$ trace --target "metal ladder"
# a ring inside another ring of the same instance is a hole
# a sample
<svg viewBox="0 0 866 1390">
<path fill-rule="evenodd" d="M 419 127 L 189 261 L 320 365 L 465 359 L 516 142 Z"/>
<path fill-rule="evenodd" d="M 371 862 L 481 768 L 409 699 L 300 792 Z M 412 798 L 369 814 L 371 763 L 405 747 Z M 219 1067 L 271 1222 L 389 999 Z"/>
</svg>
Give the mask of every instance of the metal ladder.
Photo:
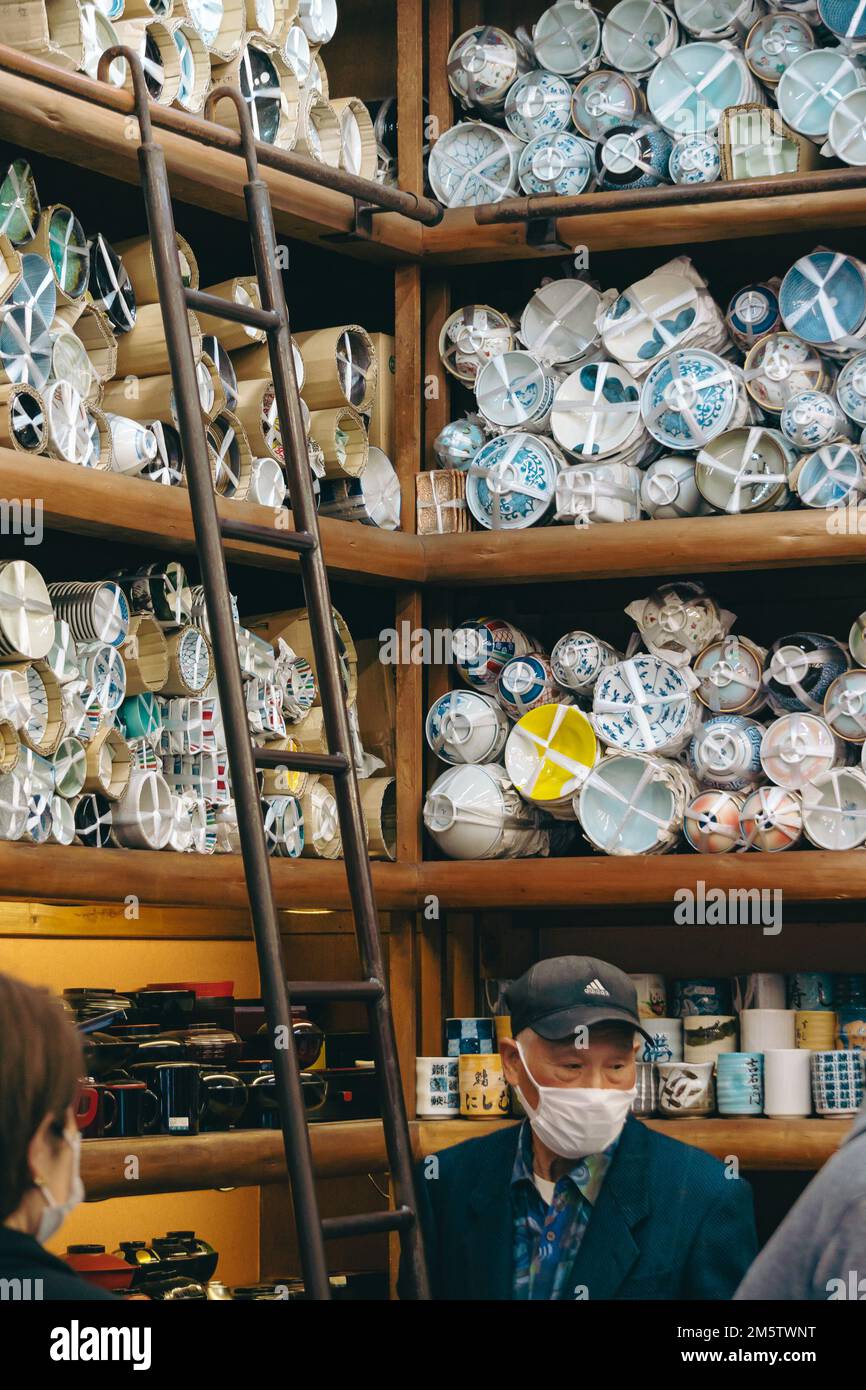
<svg viewBox="0 0 866 1390">
<path fill-rule="evenodd" d="M 411 1147 L 357 781 L 352 757 L 348 717 L 340 674 L 327 575 L 322 554 L 281 272 L 277 269 L 276 235 L 267 184 L 259 177 L 257 151 L 248 109 L 239 90 L 223 85 L 210 93 L 205 112 L 209 121 L 218 101 L 229 98 L 236 108 L 248 179 L 243 190 L 262 308 L 245 307 L 183 286 L 164 153 L 154 140 L 146 84 L 137 56 L 124 46 L 107 49 L 99 65 L 101 79 L 113 58 L 122 57 L 129 63 L 140 135 L 138 158 L 166 338 L 212 644 L 265 1009 L 271 1037 L 286 1039 L 286 1047 L 274 1047 L 275 1078 L 304 1281 L 308 1298 L 330 1299 L 324 1240 L 398 1231 L 408 1292 L 418 1300 L 430 1297 L 422 1241 L 415 1208 Z M 290 1001 L 337 1000 L 365 1004 L 372 1032 L 394 1204 L 391 1211 L 322 1219 L 319 1215 L 308 1130 L 291 1023 Z M 358 982 L 286 982 L 255 766 L 332 774 L 334 781 L 347 875 L 363 976 Z M 329 754 L 271 752 L 252 747 L 230 601 L 222 538 L 256 541 L 299 555 L 321 695 Z M 266 331 L 275 396 L 282 432 L 291 508 L 298 531 L 289 532 L 221 518 L 217 510 L 196 377 L 187 310 L 197 311 Z"/>
</svg>

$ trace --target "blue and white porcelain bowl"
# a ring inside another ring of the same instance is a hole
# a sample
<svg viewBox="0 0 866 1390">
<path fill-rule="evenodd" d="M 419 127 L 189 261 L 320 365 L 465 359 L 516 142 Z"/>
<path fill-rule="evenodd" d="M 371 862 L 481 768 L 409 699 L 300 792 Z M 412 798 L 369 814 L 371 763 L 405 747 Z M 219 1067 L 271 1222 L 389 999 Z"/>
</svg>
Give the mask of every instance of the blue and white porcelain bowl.
<svg viewBox="0 0 866 1390">
<path fill-rule="evenodd" d="M 508 92 L 505 104 L 505 120 L 510 131 L 519 139 L 527 143 L 543 135 L 550 135 L 567 129 L 571 121 L 572 89 L 570 83 L 561 75 L 541 70 L 536 70 L 525 74 L 516 81 Z"/>
<path fill-rule="evenodd" d="M 509 132 L 483 122 L 464 121 L 444 132 L 431 148 L 428 165 L 428 177 L 435 197 L 447 207 L 463 207 L 496 202 L 515 194 L 518 186 L 517 169 L 522 143 Z"/>
<path fill-rule="evenodd" d="M 601 23 L 597 12 L 587 4 L 571 0 L 560 0 L 543 13 L 533 27 L 532 38 L 536 61 L 546 70 L 572 78 L 587 70 L 599 51 L 601 40 Z"/>
<path fill-rule="evenodd" d="M 765 284 L 752 284 L 744 287 L 735 294 L 728 305 L 725 320 L 730 332 L 743 351 L 748 351 L 758 342 L 781 326 L 778 298 L 774 289 Z"/>
<path fill-rule="evenodd" d="M 858 0 L 817 0 L 818 15 L 828 30 L 842 40 L 858 43 L 866 42 L 866 15 Z"/>
<path fill-rule="evenodd" d="M 610 129 L 634 119 L 643 108 L 643 97 L 638 87 L 624 73 L 602 69 L 580 79 L 574 90 L 572 101 L 572 121 L 579 133 L 595 142 L 601 139 Z"/>
<path fill-rule="evenodd" d="M 814 140 L 822 139 L 827 136 L 832 112 L 839 100 L 859 87 L 866 85 L 866 76 L 853 59 L 837 48 L 820 48 L 802 54 L 793 60 L 783 73 L 776 90 L 777 103 L 783 118 L 793 130 Z"/>
<path fill-rule="evenodd" d="M 550 419 L 550 426 L 557 443 L 577 460 L 600 460 L 625 448 L 638 431 L 642 431 L 639 387 L 629 372 L 618 363 L 601 361 L 585 364 L 569 375 L 557 391 Z"/>
<path fill-rule="evenodd" d="M 468 471 L 467 503 L 473 516 L 485 529 L 523 529 L 544 519 L 551 509 L 555 496 L 555 481 L 563 461 L 551 441 L 523 432 L 502 435 L 492 440 L 479 451 Z"/>
<path fill-rule="evenodd" d="M 845 441 L 824 446 L 802 459 L 792 473 L 791 486 L 804 506 L 815 508 L 832 508 L 848 504 L 859 505 L 866 491 L 866 468 L 861 451 Z"/>
<path fill-rule="evenodd" d="M 481 427 L 468 419 L 451 422 L 442 429 L 434 441 L 433 448 L 437 461 L 441 467 L 449 469 L 465 469 L 469 467 L 475 455 L 486 441 L 487 435 Z"/>
<path fill-rule="evenodd" d="M 709 134 L 696 134 L 684 136 L 675 142 L 670 156 L 669 169 L 673 183 L 679 185 L 691 185 L 711 183 L 720 178 L 721 168 L 720 150 L 717 140 Z"/>
<path fill-rule="evenodd" d="M 669 353 L 657 361 L 645 379 L 641 395 L 641 410 L 646 427 L 652 436 L 666 448 L 677 450 L 694 450 L 706 444 L 737 422 L 735 418 L 742 393 L 739 369 L 714 354 L 697 349 L 687 348 Z"/>
<path fill-rule="evenodd" d="M 573 196 L 585 191 L 594 173 L 593 159 L 594 145 L 573 132 L 562 131 L 554 134 L 538 136 L 526 146 L 520 158 L 518 169 L 519 182 L 523 191 L 530 195 L 553 194 L 564 196 Z"/>
<path fill-rule="evenodd" d="M 814 49 L 816 42 L 813 28 L 800 16 L 787 13 L 772 12 L 757 20 L 746 39 L 745 56 L 751 70 L 758 79 L 771 87 L 777 84 L 788 66 L 799 56 Z"/>
<path fill-rule="evenodd" d="M 662 269 L 637 281 L 615 299 L 600 321 L 601 341 L 608 352 L 622 362 L 635 364 L 652 362 L 662 355 L 684 345 L 696 328 L 700 305 L 697 288 L 687 276 Z"/>
<path fill-rule="evenodd" d="M 866 425 L 866 351 L 850 359 L 843 368 L 837 380 L 835 388 L 836 398 L 846 415 L 859 425 Z"/>
<path fill-rule="evenodd" d="M 851 437 L 851 427 L 844 412 L 835 399 L 826 392 L 810 391 L 801 391 L 792 396 L 786 403 L 780 417 L 780 429 L 784 436 L 799 450 L 815 450 L 838 439 Z"/>
<path fill-rule="evenodd" d="M 557 686 L 549 659 L 541 654 L 535 653 L 511 659 L 503 668 L 496 685 L 496 697 L 502 710 L 514 720 L 543 704 L 568 703 Z"/>
<path fill-rule="evenodd" d="M 600 190 L 614 191 L 626 188 L 644 188 L 657 186 L 668 181 L 669 160 L 672 147 L 671 137 L 657 125 L 644 118 L 637 118 L 608 129 L 600 138 L 595 153 L 596 181 Z"/>
<path fill-rule="evenodd" d="M 493 693 L 501 670 L 509 659 L 540 649 L 537 643 L 520 629 L 503 619 L 493 618 L 481 618 L 461 623 L 453 632 L 451 643 L 454 662 L 461 677 L 470 686 Z"/>
<path fill-rule="evenodd" d="M 594 689 L 592 722 L 600 738 L 612 749 L 643 753 L 669 752 L 682 747 L 691 735 L 696 716 L 695 703 L 691 687 L 684 674 L 669 663 L 648 655 L 639 655 L 607 668 L 600 676 Z"/>
<path fill-rule="evenodd" d="M 507 717 L 494 698 L 479 691 L 467 690 L 452 690 L 435 701 L 428 713 L 425 730 L 428 745 L 444 762 L 454 765 L 468 763 L 481 764 L 497 760 L 505 745 L 510 726 Z"/>
<path fill-rule="evenodd" d="M 734 791 L 752 789 L 761 777 L 761 764 L 760 755 L 764 734 L 763 726 L 752 719 L 736 714 L 721 714 L 710 718 L 699 726 L 689 746 L 689 764 L 701 784 L 709 787 Z"/>
<path fill-rule="evenodd" d="M 757 98 L 758 87 L 741 53 L 734 48 L 711 42 L 695 42 L 676 50 L 661 60 L 650 75 L 647 88 L 647 100 L 649 111 L 658 124 L 673 135 L 680 136 L 711 131 L 717 128 L 723 109 Z"/>
<path fill-rule="evenodd" d="M 786 273 L 779 291 L 780 312 L 786 328 L 806 342 L 815 345 L 823 350 L 858 348 L 856 336 L 863 330 L 866 319 L 866 276 L 863 265 L 853 257 L 830 251 L 819 250 L 798 260 Z"/>
<path fill-rule="evenodd" d="M 563 689 L 589 695 L 602 672 L 606 667 L 616 664 L 623 659 L 608 643 L 588 632 L 577 630 L 563 635 L 554 646 L 550 658 L 551 668 L 556 681 Z"/>
<path fill-rule="evenodd" d="M 825 696 L 832 682 L 849 668 L 849 659 L 844 645 L 829 635 L 802 630 L 780 638 L 771 647 L 765 677 L 767 697 L 773 711 L 779 715 L 802 712 L 822 713 Z"/>
<path fill-rule="evenodd" d="M 663 56 L 672 51 L 681 40 L 675 18 L 668 8 L 651 0 L 620 0 L 613 7 L 604 21 L 601 38 L 603 58 L 621 72 L 639 76 L 650 72 Z"/>
<path fill-rule="evenodd" d="M 534 432 L 543 430 L 549 418 L 560 379 L 550 368 L 542 364 L 529 352 L 516 350 L 497 355 L 481 369 L 476 380 L 475 389 L 479 411 L 487 423 L 499 429 L 522 429 Z"/>
</svg>

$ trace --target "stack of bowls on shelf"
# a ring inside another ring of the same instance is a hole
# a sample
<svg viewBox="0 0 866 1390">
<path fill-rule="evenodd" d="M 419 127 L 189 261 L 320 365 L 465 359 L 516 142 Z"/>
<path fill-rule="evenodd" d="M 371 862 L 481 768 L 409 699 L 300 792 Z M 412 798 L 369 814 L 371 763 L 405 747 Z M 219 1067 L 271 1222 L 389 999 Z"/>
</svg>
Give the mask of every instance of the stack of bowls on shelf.
<svg viewBox="0 0 866 1390">
<path fill-rule="evenodd" d="M 99 470 L 110 470 L 171 486 L 185 486 L 185 467 L 151 247 L 146 236 L 111 245 L 100 233 L 88 238 L 73 210 L 60 204 L 42 208 L 33 174 L 25 160 L 15 159 L 0 183 L 0 445 Z M 400 523 L 400 485 L 383 444 L 391 448 L 390 380 L 380 395 L 379 349 L 391 353 L 393 340 L 350 323 L 299 334 L 293 345 L 311 471 L 326 514 L 394 530 Z M 225 500 L 251 500 L 275 510 L 283 507 L 287 497 L 283 445 L 264 331 L 190 312 L 189 319 L 205 433 L 215 490 Z M 261 306 L 255 277 L 238 276 L 208 287 L 210 293 L 241 304 Z M 198 268 L 192 247 L 178 234 L 178 257 L 185 284 L 198 288 Z"/>
<path fill-rule="evenodd" d="M 819 1117 L 851 1120 L 863 1100 L 866 1053 L 866 975 L 799 972 L 788 976 L 760 973 L 733 979 L 673 980 L 670 993 L 661 974 L 635 974 L 642 1024 L 653 1040 L 645 1043 L 638 1064 L 636 1113 L 643 1116 L 661 1115 L 667 1118 L 705 1117 L 717 1111 L 720 1116 L 791 1118 Z"/>
<path fill-rule="evenodd" d="M 7 43 L 45 61 L 97 78 L 101 55 L 120 43 L 139 55 L 151 101 L 190 113 L 201 113 L 210 88 L 226 83 L 239 89 L 248 106 L 256 139 L 367 178 L 375 178 L 379 165 L 379 143 L 368 108 L 356 97 L 332 98 L 322 51 L 335 35 L 338 23 L 337 0 L 191 0 L 182 5 L 170 0 L 142 0 L 126 5 L 125 0 L 35 0 L 24 8 L 4 0 L 1 6 Z M 114 59 L 104 80 L 116 88 L 130 85 L 126 60 Z M 234 107 L 225 101 L 216 108 L 215 119 L 238 128 Z"/>
<path fill-rule="evenodd" d="M 688 257 L 678 256 L 620 292 L 574 277 L 543 282 L 516 319 L 488 305 L 469 305 L 454 311 L 440 329 L 440 355 L 445 370 L 475 394 L 475 412 L 447 424 L 433 443 L 435 460 L 470 514 L 479 528 L 509 531 L 552 522 L 572 522 L 581 527 L 635 520 L 688 518 L 716 514 L 750 514 L 791 507 L 838 510 L 842 516 L 861 505 L 866 487 L 863 435 L 866 424 L 866 265 L 853 256 L 819 248 L 790 265 L 782 278 L 742 286 L 722 309 Z M 446 512 L 431 529 L 459 530 Z"/>
<path fill-rule="evenodd" d="M 155 563 L 99 581 L 46 583 L 27 560 L 0 561 L 0 840 L 213 853 L 238 851 L 240 844 L 203 590 L 190 585 L 183 567 L 176 561 Z M 276 615 L 273 636 L 265 618 L 241 625 L 234 605 L 235 630 L 252 741 L 276 751 L 326 751 L 306 610 Z M 280 857 L 338 857 L 342 850 L 335 798 L 327 779 L 277 767 L 260 773 L 263 818 L 269 852 Z M 372 776 L 383 764 L 364 752 L 357 713 L 357 660 L 349 630 L 335 609 L 334 622 L 340 651 L 371 856 L 394 858 L 394 778 Z"/>
<path fill-rule="evenodd" d="M 424 806 L 424 823 L 439 848 L 449 857 L 471 859 L 557 854 L 574 846 L 579 828 L 591 849 L 613 855 L 658 854 L 686 846 L 706 855 L 754 850 L 777 854 L 798 845 L 843 851 L 866 845 L 866 614 L 855 620 L 846 642 L 821 632 L 798 631 L 779 637 L 769 650 L 731 631 L 735 619 L 694 581 L 665 584 L 625 610 L 638 627 L 626 657 L 598 635 L 578 629 L 562 635 L 547 654 L 542 643 L 503 619 L 487 618 L 462 623 L 452 634 L 453 658 L 464 685 L 438 697 L 427 714 L 426 735 L 429 746 L 448 767 L 430 786 Z"/>
<path fill-rule="evenodd" d="M 767 10 L 760 0 L 671 0 L 618 0 L 605 15 L 583 0 L 558 0 L 539 17 L 530 34 L 481 23 L 459 35 L 448 54 L 448 81 L 467 118 L 441 133 L 429 151 L 428 176 L 436 197 L 449 208 L 494 203 L 520 194 L 574 196 L 593 190 L 614 191 L 648 188 L 666 183 L 692 185 L 813 170 L 825 156 L 852 165 L 866 164 L 866 79 L 858 57 L 866 44 L 866 25 L 856 5 L 825 0 Z"/>
</svg>

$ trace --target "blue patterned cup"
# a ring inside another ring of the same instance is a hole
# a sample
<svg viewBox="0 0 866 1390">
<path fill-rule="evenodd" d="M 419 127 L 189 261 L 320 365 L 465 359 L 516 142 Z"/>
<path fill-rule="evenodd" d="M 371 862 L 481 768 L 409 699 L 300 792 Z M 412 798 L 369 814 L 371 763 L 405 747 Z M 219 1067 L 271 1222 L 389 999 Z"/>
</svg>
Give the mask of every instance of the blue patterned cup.
<svg viewBox="0 0 866 1390">
<path fill-rule="evenodd" d="M 684 1017 L 697 1014 L 722 1016 L 731 1014 L 732 1000 L 731 982 L 726 979 L 678 979 L 673 982 L 672 1012 L 675 1016 Z"/>
<path fill-rule="evenodd" d="M 721 1115 L 760 1115 L 763 1111 L 764 1096 L 763 1089 L 763 1056 L 759 1053 L 733 1052 L 720 1054 L 717 1059 L 717 1108 Z"/>
<path fill-rule="evenodd" d="M 798 972 L 788 975 L 788 1008 L 801 1011 L 832 1010 L 834 1006 L 835 984 L 833 974 L 828 972 Z"/>
<path fill-rule="evenodd" d="M 644 1020 L 643 1026 L 653 1041 L 644 1043 L 641 1060 L 646 1063 L 657 1063 L 683 1060 L 683 1035 L 682 1020 L 678 1018 L 654 1018 Z"/>
<path fill-rule="evenodd" d="M 466 1054 L 491 1054 L 496 1051 L 494 1022 L 492 1018 L 450 1018 L 446 1020 L 446 1052 L 449 1057 L 456 1057 Z"/>
<path fill-rule="evenodd" d="M 858 1111 L 863 1100 L 864 1088 L 864 1054 L 857 1050 L 835 1050 L 811 1053 L 811 1068 L 813 1099 L 816 1111 L 821 1117 L 851 1117 Z"/>
</svg>

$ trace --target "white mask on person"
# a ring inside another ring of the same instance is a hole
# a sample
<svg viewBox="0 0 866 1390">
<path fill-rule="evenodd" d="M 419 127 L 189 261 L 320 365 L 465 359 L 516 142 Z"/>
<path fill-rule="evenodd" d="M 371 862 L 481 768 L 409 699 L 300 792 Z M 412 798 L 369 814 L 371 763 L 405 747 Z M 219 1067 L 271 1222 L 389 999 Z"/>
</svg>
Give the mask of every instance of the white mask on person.
<svg viewBox="0 0 866 1390">
<path fill-rule="evenodd" d="M 84 1200 L 85 1192 L 80 1172 L 81 1137 L 77 1128 L 71 1137 L 64 1131 L 63 1140 L 73 1151 L 73 1169 L 69 1195 L 65 1202 L 59 1203 L 43 1183 L 37 1184 L 41 1195 L 46 1205 L 41 1215 L 36 1237 L 40 1244 L 46 1244 L 59 1229 L 71 1212 Z"/>
<path fill-rule="evenodd" d="M 603 1152 L 621 1133 L 637 1093 L 636 1086 L 627 1090 L 602 1088 L 541 1086 L 531 1074 L 521 1044 L 516 1041 L 518 1053 L 528 1076 L 538 1092 L 538 1105 L 534 1110 L 519 1087 L 515 1088 L 535 1134 L 552 1152 L 564 1158 L 577 1159 Z"/>
</svg>

